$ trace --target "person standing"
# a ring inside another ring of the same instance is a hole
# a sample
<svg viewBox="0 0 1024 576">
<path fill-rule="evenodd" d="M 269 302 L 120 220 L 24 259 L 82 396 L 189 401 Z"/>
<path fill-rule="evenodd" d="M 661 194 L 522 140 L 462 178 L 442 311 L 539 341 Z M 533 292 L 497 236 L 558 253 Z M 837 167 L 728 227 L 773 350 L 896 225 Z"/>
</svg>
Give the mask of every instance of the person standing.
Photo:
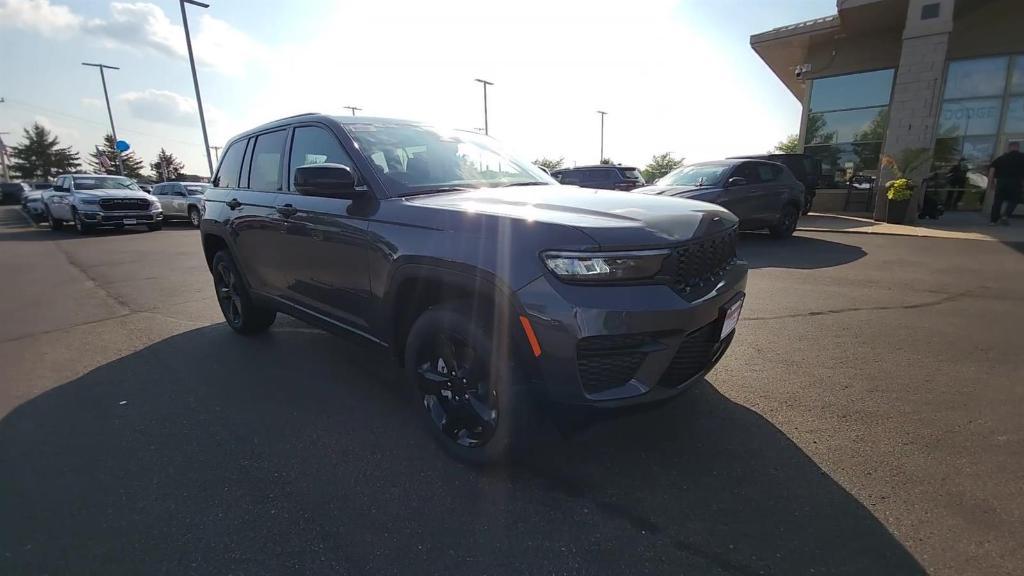
<svg viewBox="0 0 1024 576">
<path fill-rule="evenodd" d="M 994 160 L 990 166 L 989 175 L 989 182 L 994 182 L 995 193 L 990 216 L 990 224 L 1002 223 L 1008 226 L 1010 218 L 1020 201 L 1024 184 L 1024 154 L 1020 150 L 1020 141 L 1014 141 L 1009 143 L 1007 152 Z M 1005 204 L 1005 213 L 1002 209 Z"/>
<path fill-rule="evenodd" d="M 947 189 L 945 201 L 945 209 L 950 210 L 956 210 L 963 197 L 967 183 L 967 171 L 965 158 L 960 158 L 959 161 L 950 168 L 947 174 Z"/>
</svg>

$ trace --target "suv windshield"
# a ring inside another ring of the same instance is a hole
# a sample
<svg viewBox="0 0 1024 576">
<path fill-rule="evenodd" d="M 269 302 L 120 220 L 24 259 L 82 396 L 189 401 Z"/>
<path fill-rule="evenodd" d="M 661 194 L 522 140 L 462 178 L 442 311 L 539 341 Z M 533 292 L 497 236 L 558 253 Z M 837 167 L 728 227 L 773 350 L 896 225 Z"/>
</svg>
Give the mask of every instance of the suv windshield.
<svg viewBox="0 0 1024 576">
<path fill-rule="evenodd" d="M 205 194 L 207 186 L 203 185 L 186 185 L 184 186 L 186 193 L 190 196 L 197 196 Z"/>
<path fill-rule="evenodd" d="M 72 178 L 75 190 L 79 191 L 88 190 L 111 189 L 127 189 L 141 191 L 141 189 L 129 178 L 117 176 L 96 176 L 80 177 L 76 176 Z"/>
<path fill-rule="evenodd" d="M 555 184 L 550 176 L 530 163 L 512 157 L 503 151 L 496 142 L 487 137 L 467 132 L 441 130 L 424 125 L 389 123 L 361 123 L 344 125 L 347 131 L 385 183 L 399 196 L 449 190 L 453 188 L 474 188 L 537 184 Z"/>
<path fill-rule="evenodd" d="M 719 184 L 725 174 L 732 165 L 726 164 L 697 164 L 682 167 L 668 174 L 657 182 L 658 185 L 669 186 L 713 186 Z"/>
<path fill-rule="evenodd" d="M 638 180 L 642 183 L 644 182 L 643 178 L 641 174 L 638 170 L 634 168 L 628 169 L 620 169 L 620 171 L 625 178 L 634 180 Z"/>
</svg>

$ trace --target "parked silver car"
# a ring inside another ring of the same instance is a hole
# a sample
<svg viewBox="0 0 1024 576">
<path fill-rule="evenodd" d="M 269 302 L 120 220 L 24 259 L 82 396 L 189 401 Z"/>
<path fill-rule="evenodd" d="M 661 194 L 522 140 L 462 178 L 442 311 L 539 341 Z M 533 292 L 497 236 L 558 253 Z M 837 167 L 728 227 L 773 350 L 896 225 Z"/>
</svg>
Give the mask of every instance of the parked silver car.
<svg viewBox="0 0 1024 576">
<path fill-rule="evenodd" d="M 159 201 L 163 207 L 164 219 L 169 220 L 188 220 L 193 226 L 198 228 L 205 210 L 205 194 L 208 184 L 197 183 L 167 182 L 154 185 L 152 193 Z"/>
<path fill-rule="evenodd" d="M 163 217 L 161 204 L 157 199 L 144 192 L 130 179 L 120 176 L 85 174 L 60 175 L 56 180 L 52 189 L 43 191 L 44 209 L 52 231 L 59 231 L 65 223 L 72 223 L 80 234 L 86 234 L 98 227 L 122 227 L 132 225 L 146 225 L 151 232 L 162 228 Z"/>
</svg>

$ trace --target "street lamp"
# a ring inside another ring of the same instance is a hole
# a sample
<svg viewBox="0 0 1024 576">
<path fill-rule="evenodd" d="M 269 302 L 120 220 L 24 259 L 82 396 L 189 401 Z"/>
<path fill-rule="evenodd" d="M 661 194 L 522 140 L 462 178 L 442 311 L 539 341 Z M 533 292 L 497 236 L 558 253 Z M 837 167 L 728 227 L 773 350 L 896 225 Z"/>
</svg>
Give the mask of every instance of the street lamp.
<svg viewBox="0 0 1024 576">
<path fill-rule="evenodd" d="M 204 146 L 208 162 L 208 167 L 211 181 L 213 177 L 213 161 L 211 156 L 208 136 L 204 113 L 197 76 L 185 6 L 186 3 L 203 8 L 209 8 L 209 5 L 195 0 L 179 0 L 183 25 L 193 81 L 204 142 Z"/>
<path fill-rule="evenodd" d="M 118 140 L 112 114 L 105 78 L 104 69 L 118 70 L 120 68 L 99 63 L 88 63 L 82 62 L 83 66 L 95 67 L 99 69 L 101 78 L 111 131 L 112 136 L 115 142 L 115 151 L 116 149 L 116 143 Z M 120 175 L 124 174 L 123 164 L 120 151 L 117 149 L 117 159 L 118 171 Z"/>
<path fill-rule="evenodd" d="M 605 116 L 608 112 L 598 110 L 597 112 L 601 117 L 601 122 L 600 145 L 600 157 L 599 162 L 603 162 L 605 158 L 604 153 L 604 122 Z"/>
<path fill-rule="evenodd" d="M 360 111 L 363 109 L 362 108 L 354 106 L 344 106 L 343 108 L 349 109 L 351 112 L 351 116 L 356 116 L 356 111 Z"/>
<path fill-rule="evenodd" d="M 493 83 L 486 80 L 480 79 L 475 79 L 475 81 L 480 82 L 483 86 L 484 119 L 484 133 L 489 134 L 488 114 L 487 103 L 487 86 L 493 85 Z"/>
</svg>

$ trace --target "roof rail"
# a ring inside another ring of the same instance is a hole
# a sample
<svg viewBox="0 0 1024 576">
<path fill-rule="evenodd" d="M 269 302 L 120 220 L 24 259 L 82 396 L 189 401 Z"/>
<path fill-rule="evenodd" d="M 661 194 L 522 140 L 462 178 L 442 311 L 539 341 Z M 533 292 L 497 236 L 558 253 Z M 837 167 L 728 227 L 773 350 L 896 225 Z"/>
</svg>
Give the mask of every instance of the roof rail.
<svg viewBox="0 0 1024 576">
<path fill-rule="evenodd" d="M 278 119 L 279 120 L 284 120 L 294 118 L 311 115 L 317 115 L 320 113 L 316 112 L 305 112 L 307 113 L 302 113 L 293 115 Z"/>
</svg>

